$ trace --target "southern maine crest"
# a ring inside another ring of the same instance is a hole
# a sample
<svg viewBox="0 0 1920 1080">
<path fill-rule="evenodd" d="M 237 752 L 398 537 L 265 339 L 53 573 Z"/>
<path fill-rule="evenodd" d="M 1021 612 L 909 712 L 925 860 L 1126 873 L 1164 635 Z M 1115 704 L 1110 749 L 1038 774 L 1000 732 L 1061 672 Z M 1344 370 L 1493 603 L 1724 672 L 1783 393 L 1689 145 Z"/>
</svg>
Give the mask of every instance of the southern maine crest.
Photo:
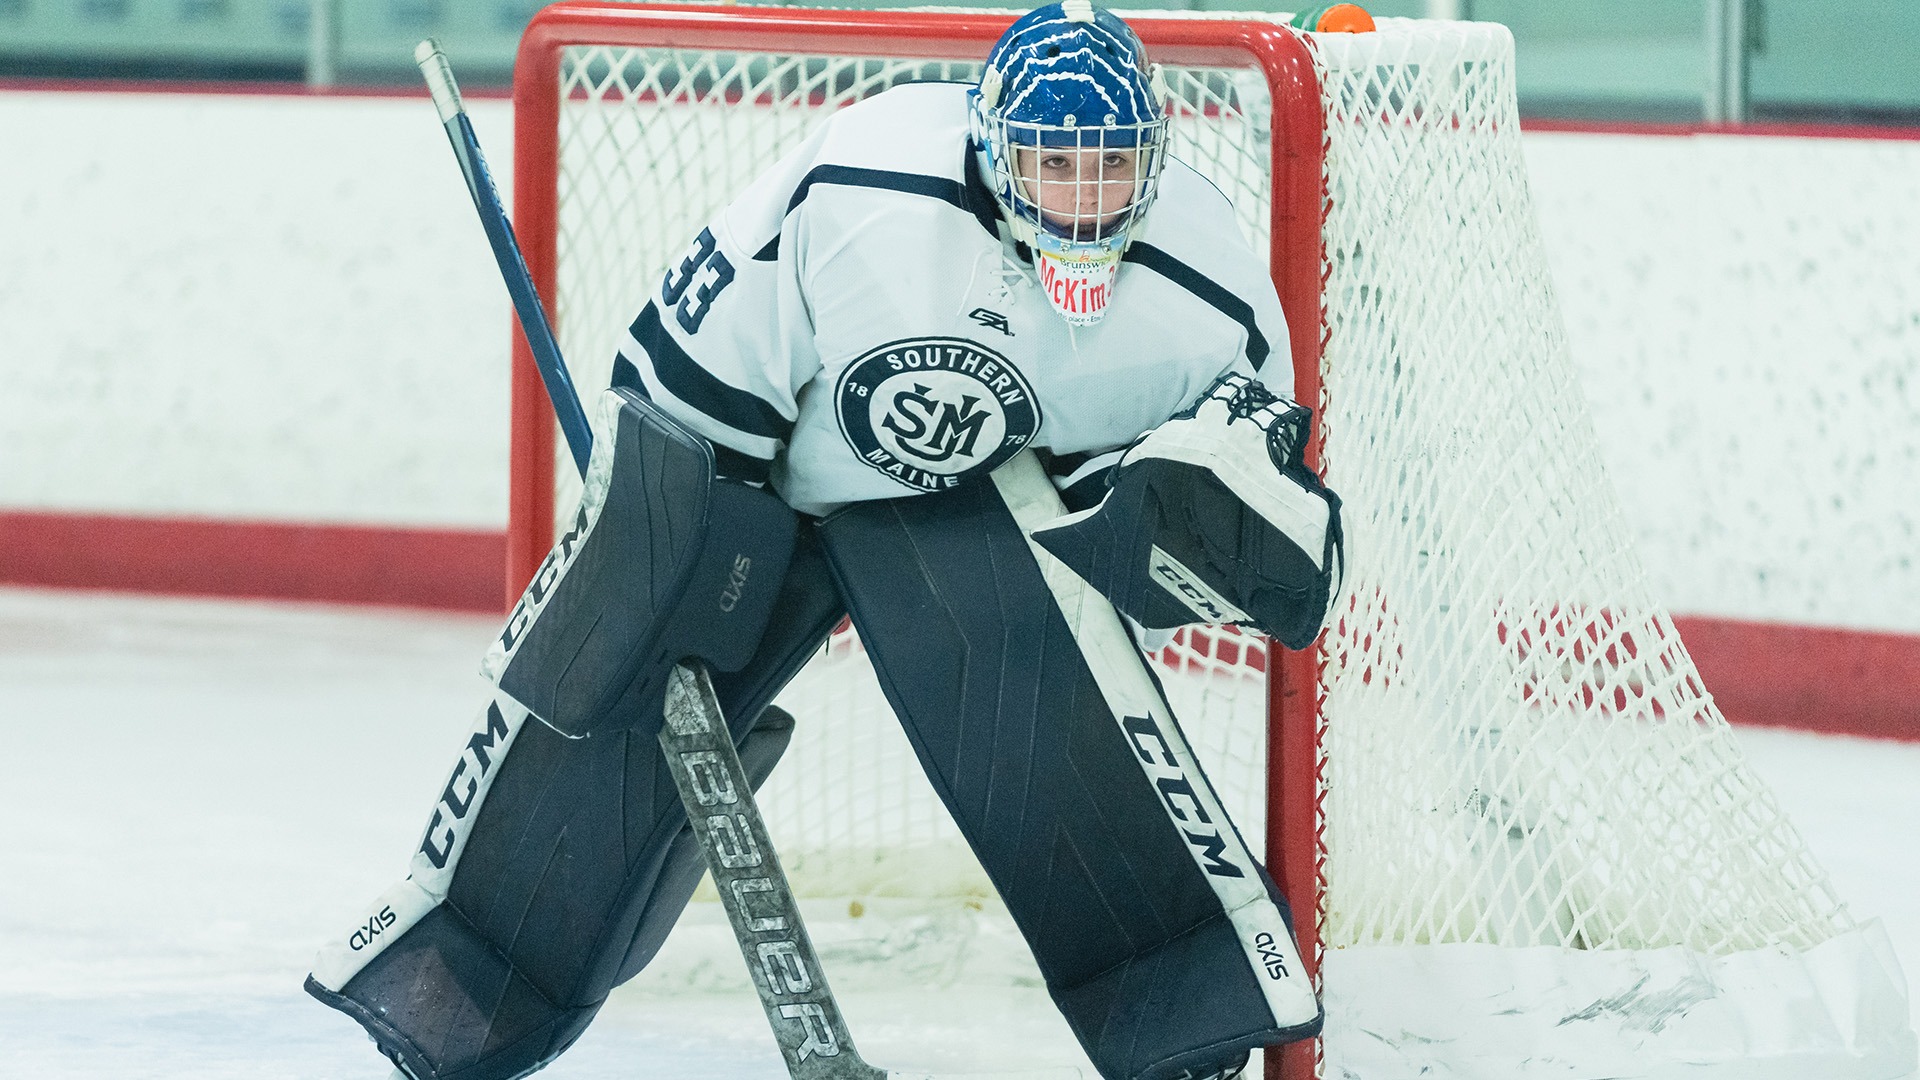
<svg viewBox="0 0 1920 1080">
<path fill-rule="evenodd" d="M 930 492 L 956 487 L 970 475 L 983 474 L 1009 459 L 1030 441 L 1040 425 L 1040 411 L 1025 377 L 1000 355 L 968 339 L 931 337 L 901 340 L 876 347 L 849 364 L 835 386 L 837 413 L 844 437 L 863 462 L 913 488 Z"/>
</svg>

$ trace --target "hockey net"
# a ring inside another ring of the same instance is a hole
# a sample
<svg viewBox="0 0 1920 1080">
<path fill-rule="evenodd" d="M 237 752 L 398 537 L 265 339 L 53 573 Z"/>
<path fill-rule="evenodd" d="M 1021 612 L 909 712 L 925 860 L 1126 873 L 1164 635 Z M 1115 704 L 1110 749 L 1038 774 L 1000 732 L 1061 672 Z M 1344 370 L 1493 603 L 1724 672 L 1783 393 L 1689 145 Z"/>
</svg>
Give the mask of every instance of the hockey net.
<svg viewBox="0 0 1920 1080">
<path fill-rule="evenodd" d="M 1383 19 L 1373 35 L 1298 35 L 1269 21 L 1134 18 L 1174 95 L 1174 151 L 1228 194 L 1251 241 L 1271 255 L 1292 330 L 1298 395 L 1319 405 L 1319 464 L 1346 506 L 1347 586 L 1316 650 L 1274 661 L 1257 636 L 1189 631 L 1155 659 L 1175 713 L 1250 844 L 1266 849 L 1300 916 L 1302 944 L 1321 976 L 1330 1017 L 1322 1055 L 1289 1054 L 1286 1075 L 1854 1077 L 1902 1077 L 1914 1053 L 1903 982 L 1876 923 L 1856 924 L 1740 752 L 1633 554 L 1562 333 L 1528 194 L 1515 104 L 1511 37 L 1498 25 Z M 669 261 L 729 198 L 831 110 L 905 81 L 968 80 L 1010 15 L 650 9 L 583 4 L 549 8 L 523 42 L 516 88 L 518 227 L 579 387 L 604 387 L 620 333 Z M 762 796 L 771 831 L 803 896 L 991 895 L 889 713 L 855 636 L 841 632 L 780 699 L 799 719 L 794 746 Z M 577 496 L 577 480 L 554 460 L 551 416 L 523 355 L 515 384 L 515 590 Z"/>
</svg>

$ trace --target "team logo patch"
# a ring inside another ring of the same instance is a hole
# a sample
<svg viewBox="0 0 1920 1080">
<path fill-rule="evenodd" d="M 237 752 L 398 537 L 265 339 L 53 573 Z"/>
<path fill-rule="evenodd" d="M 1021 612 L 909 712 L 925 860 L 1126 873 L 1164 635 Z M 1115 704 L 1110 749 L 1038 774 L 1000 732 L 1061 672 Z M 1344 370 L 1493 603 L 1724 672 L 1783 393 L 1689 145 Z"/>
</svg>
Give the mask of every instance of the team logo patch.
<svg viewBox="0 0 1920 1080">
<path fill-rule="evenodd" d="M 1009 459 L 1030 441 L 1040 425 L 1040 411 L 1025 377 L 1002 356 L 966 338 L 927 338 L 905 339 L 877 347 L 848 365 L 836 384 L 837 413 L 844 437 L 863 462 L 911 487 L 929 492 L 957 487 L 966 477 L 987 472 Z"/>
</svg>

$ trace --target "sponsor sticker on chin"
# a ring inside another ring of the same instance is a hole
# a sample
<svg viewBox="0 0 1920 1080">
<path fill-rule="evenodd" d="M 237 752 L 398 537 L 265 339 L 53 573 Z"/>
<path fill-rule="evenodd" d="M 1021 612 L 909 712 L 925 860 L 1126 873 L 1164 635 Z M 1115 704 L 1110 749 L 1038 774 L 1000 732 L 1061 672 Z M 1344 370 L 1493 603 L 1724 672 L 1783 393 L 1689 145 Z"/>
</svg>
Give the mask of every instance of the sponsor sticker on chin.
<svg viewBox="0 0 1920 1080">
<path fill-rule="evenodd" d="M 1050 303 L 1070 324 L 1087 325 L 1097 322 L 1104 316 L 1110 300 L 1119 263 L 1117 258 L 1103 258 L 1096 260 L 1063 260 L 1042 251 L 1038 259 L 1041 286 Z"/>
</svg>

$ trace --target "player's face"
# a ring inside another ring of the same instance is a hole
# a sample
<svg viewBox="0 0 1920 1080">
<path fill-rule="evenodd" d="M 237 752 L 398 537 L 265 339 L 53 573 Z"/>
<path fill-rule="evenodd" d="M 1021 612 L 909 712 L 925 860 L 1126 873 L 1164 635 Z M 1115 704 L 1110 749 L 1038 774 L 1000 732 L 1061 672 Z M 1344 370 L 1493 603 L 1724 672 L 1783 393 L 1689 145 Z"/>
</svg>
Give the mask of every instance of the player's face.
<svg viewBox="0 0 1920 1080">
<path fill-rule="evenodd" d="M 1092 240 L 1127 211 L 1136 194 L 1138 175 L 1138 150 L 1113 148 L 1040 148 L 1019 148 L 1016 153 L 1016 166 L 1027 200 L 1038 207 L 1046 221 L 1077 240 Z"/>
</svg>

